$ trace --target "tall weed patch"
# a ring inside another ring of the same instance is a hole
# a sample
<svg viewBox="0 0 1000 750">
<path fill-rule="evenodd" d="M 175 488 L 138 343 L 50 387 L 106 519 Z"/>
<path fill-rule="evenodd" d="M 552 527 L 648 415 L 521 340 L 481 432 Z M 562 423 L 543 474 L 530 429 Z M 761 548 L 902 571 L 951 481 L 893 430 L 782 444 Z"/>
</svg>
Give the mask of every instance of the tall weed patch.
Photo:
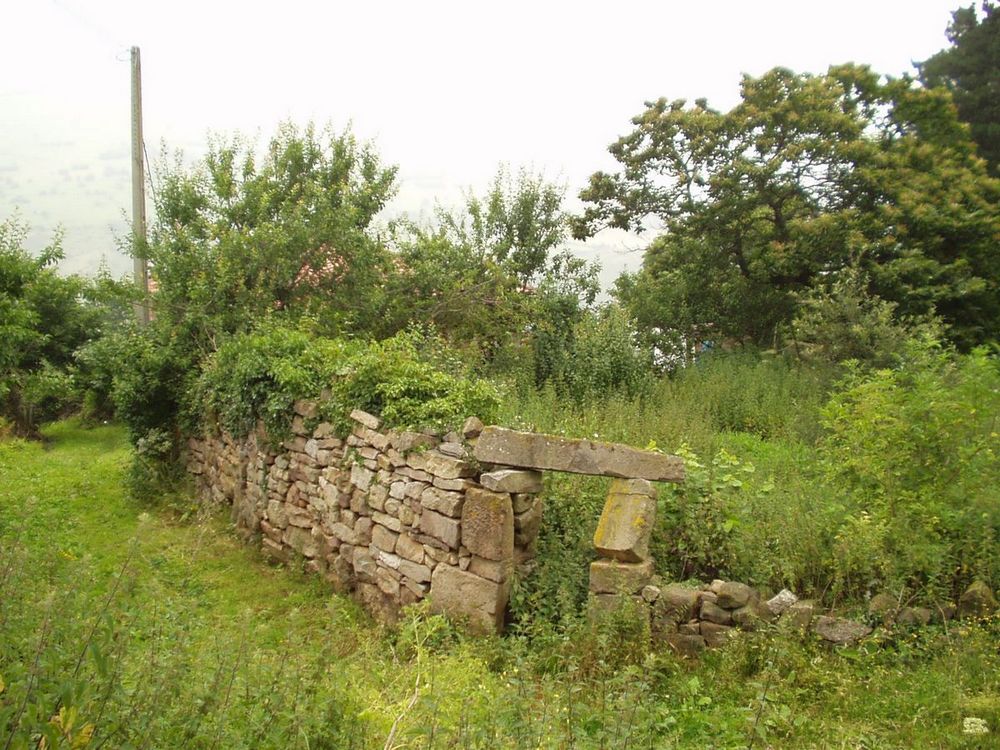
<svg viewBox="0 0 1000 750">
<path fill-rule="evenodd" d="M 846 592 L 859 592 L 881 585 L 949 592 L 976 576 L 996 586 L 1000 581 L 1000 508 L 996 494 L 1000 481 L 1000 366 L 995 353 L 981 348 L 963 357 L 931 341 L 913 345 L 899 367 L 871 372 L 851 371 L 822 414 L 828 433 L 822 452 L 830 483 L 847 516 L 838 531 L 834 560 L 838 586 Z"/>
</svg>

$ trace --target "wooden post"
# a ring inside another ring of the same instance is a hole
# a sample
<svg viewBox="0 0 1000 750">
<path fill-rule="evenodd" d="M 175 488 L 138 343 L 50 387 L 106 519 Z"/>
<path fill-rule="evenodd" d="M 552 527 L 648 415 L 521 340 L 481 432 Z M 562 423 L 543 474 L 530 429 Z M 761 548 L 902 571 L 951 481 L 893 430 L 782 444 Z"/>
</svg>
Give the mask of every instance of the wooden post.
<svg viewBox="0 0 1000 750">
<path fill-rule="evenodd" d="M 148 274 L 147 261 L 143 254 L 146 240 L 146 219 L 143 136 L 142 128 L 141 77 L 140 48 L 134 45 L 131 49 L 131 135 L 132 157 L 132 201 L 134 281 L 141 295 L 141 299 L 136 305 L 136 316 L 140 326 L 147 325 L 150 319 L 148 293 Z"/>
</svg>

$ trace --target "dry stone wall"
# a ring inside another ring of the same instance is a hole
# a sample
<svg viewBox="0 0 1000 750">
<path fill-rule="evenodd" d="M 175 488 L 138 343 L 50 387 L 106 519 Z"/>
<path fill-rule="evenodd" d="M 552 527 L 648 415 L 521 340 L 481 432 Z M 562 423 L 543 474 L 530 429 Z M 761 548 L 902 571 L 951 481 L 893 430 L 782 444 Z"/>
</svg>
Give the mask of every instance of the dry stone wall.
<svg viewBox="0 0 1000 750">
<path fill-rule="evenodd" d="M 298 401 L 290 439 L 274 449 L 261 430 L 241 441 L 223 433 L 188 440 L 187 468 L 196 478 L 203 498 L 220 505 L 231 505 L 234 521 L 249 538 L 259 538 L 263 553 L 282 563 L 302 559 L 306 567 L 329 580 L 336 590 L 354 593 L 368 610 L 385 621 L 394 621 L 401 607 L 430 597 L 432 608 L 466 624 L 475 632 L 492 632 L 502 628 L 514 567 L 531 559 L 541 519 L 541 475 L 536 471 L 478 463 L 471 453 L 484 425 L 474 417 L 466 421 L 462 431 L 443 434 L 381 429 L 379 418 L 361 411 L 352 412 L 353 430 L 346 438 L 338 437 L 330 424 L 316 422 L 316 405 Z"/>
</svg>

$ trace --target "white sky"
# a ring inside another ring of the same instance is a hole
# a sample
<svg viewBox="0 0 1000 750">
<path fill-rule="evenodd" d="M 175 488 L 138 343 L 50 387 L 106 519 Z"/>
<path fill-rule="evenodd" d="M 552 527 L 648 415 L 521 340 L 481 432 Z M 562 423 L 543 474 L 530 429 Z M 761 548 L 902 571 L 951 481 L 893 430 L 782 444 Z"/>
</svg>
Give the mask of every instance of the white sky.
<svg viewBox="0 0 1000 750">
<path fill-rule="evenodd" d="M 208 131 L 254 135 L 264 142 L 282 120 L 350 125 L 358 137 L 373 140 L 385 161 L 400 166 L 400 193 L 386 213 L 430 214 L 436 201 L 452 206 L 466 189 L 484 190 L 500 163 L 530 167 L 568 186 L 569 208 L 591 172 L 614 165 L 606 150 L 650 98 L 708 98 L 711 105 L 726 109 L 736 102 L 740 73 L 759 74 L 777 65 L 814 73 L 844 61 L 866 62 L 879 72 L 898 75 L 945 46 L 950 11 L 973 0 L 866 0 L 590 2 L 437 2 L 335 2 L 216 2 L 212 0 L 0 0 L 0 221 L 17 211 L 31 226 L 30 249 L 41 249 L 59 224 L 65 229 L 65 271 L 93 273 L 104 258 L 116 276 L 128 271 L 131 261 L 118 252 L 116 238 L 125 236 L 130 205 L 129 45 L 141 46 L 145 140 L 155 162 L 162 141 L 193 159 L 203 153 Z M 639 238 L 604 232 L 576 250 L 603 263 L 605 282 L 641 263 Z"/>
</svg>

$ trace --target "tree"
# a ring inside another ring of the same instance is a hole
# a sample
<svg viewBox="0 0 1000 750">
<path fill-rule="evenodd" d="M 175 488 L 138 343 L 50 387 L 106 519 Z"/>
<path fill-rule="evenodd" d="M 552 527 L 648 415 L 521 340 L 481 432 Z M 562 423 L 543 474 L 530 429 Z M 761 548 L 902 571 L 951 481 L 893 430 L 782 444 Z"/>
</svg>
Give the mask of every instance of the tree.
<svg viewBox="0 0 1000 750">
<path fill-rule="evenodd" d="M 954 11 L 946 34 L 952 46 L 917 64 L 921 81 L 928 86 L 943 86 L 951 92 L 961 119 L 970 124 L 972 136 L 979 148 L 980 155 L 987 160 L 991 176 L 1000 177 L 1000 12 L 990 0 L 982 3 L 982 16 L 977 17 L 974 5 Z"/>
<path fill-rule="evenodd" d="M 864 66 L 842 65 L 818 76 L 775 69 L 758 78 L 743 77 L 740 103 L 727 113 L 712 109 L 704 102 L 657 100 L 632 121 L 636 128 L 609 148 L 622 167 L 616 174 L 595 173 L 581 196 L 590 205 L 574 224 L 574 234 L 585 238 L 605 225 L 637 231 L 655 217 L 664 230 L 647 248 L 641 273 L 619 281 L 618 294 L 646 330 L 689 339 L 699 329 L 710 328 L 713 337 L 730 337 L 769 345 L 795 313 L 800 294 L 855 266 L 869 279 L 870 293 L 895 304 L 899 315 L 915 317 L 938 313 L 950 326 L 955 340 L 967 345 L 989 338 L 1000 325 L 1000 258 L 995 250 L 1000 224 L 997 206 L 1000 183 L 989 178 L 945 91 L 919 88 L 908 78 L 884 80 Z"/>
<path fill-rule="evenodd" d="M 213 141 L 203 162 L 187 170 L 178 161 L 161 176 L 156 201 L 156 217 L 144 255 L 149 258 L 156 287 L 152 306 L 159 325 L 185 333 L 203 353 L 213 350 L 219 337 L 250 329 L 254 321 L 279 311 L 292 317 L 314 316 L 329 334 L 367 329 L 380 316 L 380 286 L 389 270 L 389 253 L 369 231 L 372 221 L 394 192 L 395 168 L 384 168 L 372 148 L 358 144 L 353 135 L 286 124 L 279 129 L 259 162 L 250 145 L 239 139 Z"/>
<path fill-rule="evenodd" d="M 394 224 L 394 240 L 399 259 L 386 296 L 395 301 L 394 328 L 399 329 L 415 322 L 432 324 L 454 341 L 473 344 L 490 360 L 522 332 L 537 342 L 555 328 L 563 338 L 570 332 L 583 307 L 592 303 L 598 291 L 597 267 L 578 259 L 562 247 L 567 238 L 566 214 L 562 211 L 563 189 L 523 170 L 514 178 L 501 168 L 485 196 L 470 193 L 459 210 L 438 209 L 434 223 L 422 226 L 407 219 Z"/>
<path fill-rule="evenodd" d="M 54 267 L 63 257 L 60 234 L 35 258 L 23 246 L 29 228 L 15 218 L 0 223 L 0 342 L 0 416 L 12 423 L 16 433 L 26 436 L 36 436 L 39 423 L 76 404 L 72 376 L 75 350 L 101 334 L 104 317 L 100 306 L 86 300 L 91 284 L 77 276 L 61 277 Z"/>
</svg>

